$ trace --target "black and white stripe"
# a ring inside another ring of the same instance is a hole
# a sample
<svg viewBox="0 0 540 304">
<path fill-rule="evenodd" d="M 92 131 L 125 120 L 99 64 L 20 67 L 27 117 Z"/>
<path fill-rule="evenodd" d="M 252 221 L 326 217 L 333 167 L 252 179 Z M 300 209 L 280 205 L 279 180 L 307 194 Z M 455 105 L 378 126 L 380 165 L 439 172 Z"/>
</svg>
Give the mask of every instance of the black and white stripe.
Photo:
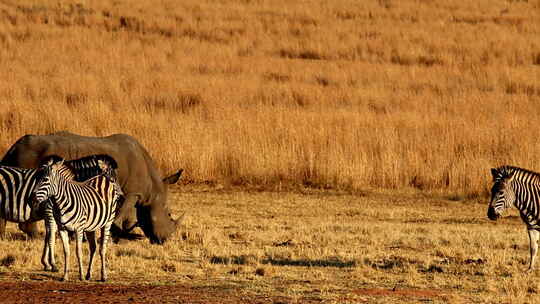
<svg viewBox="0 0 540 304">
<path fill-rule="evenodd" d="M 87 280 L 91 278 L 93 259 L 96 248 L 95 232 L 101 229 L 101 244 L 100 253 L 102 265 L 101 274 L 101 281 L 107 280 L 106 254 L 107 242 L 109 238 L 110 230 L 117 213 L 121 195 L 118 190 L 120 187 L 115 180 L 103 175 L 99 175 L 84 182 L 78 182 L 67 178 L 61 173 L 66 167 L 62 161 L 58 161 L 51 164 L 46 164 L 42 167 L 43 176 L 35 190 L 35 198 L 37 202 L 45 202 L 50 198 L 50 208 L 47 208 L 47 222 L 55 221 L 63 243 L 65 260 L 63 280 L 68 280 L 70 251 L 69 246 L 68 230 L 76 233 L 76 248 L 79 267 L 80 279 L 84 281 L 82 262 L 82 243 L 83 233 L 86 232 L 90 248 L 90 256 L 88 270 L 86 276 Z"/>
<path fill-rule="evenodd" d="M 0 166 L 0 218 L 13 222 L 22 223 L 42 220 L 46 211 L 46 204 L 34 205 L 31 198 L 41 174 L 39 169 L 27 169 L 4 166 Z M 97 174 L 110 174 L 111 178 L 115 178 L 116 161 L 107 155 L 94 155 L 70 161 L 66 161 L 67 167 L 59 172 L 67 179 L 84 180 Z M 47 258 L 50 252 L 54 253 L 54 248 L 50 248 L 45 245 L 42 260 L 45 270 L 57 271 L 54 259 L 54 254 L 49 255 L 51 259 Z M 52 237 L 53 245 L 56 228 L 54 222 L 46 225 L 46 239 Z M 50 162 L 61 159 L 58 156 L 50 156 L 46 161 Z"/>
<path fill-rule="evenodd" d="M 538 249 L 538 242 L 540 235 L 540 174 L 535 172 L 520 168 L 511 166 L 503 166 L 491 170 L 494 184 L 493 183 L 491 198 L 487 214 L 489 219 L 496 220 L 501 216 L 504 210 L 513 206 L 519 210 L 521 218 L 527 227 L 530 244 L 530 262 L 528 271 L 532 270 L 535 264 L 536 256 Z"/>
</svg>

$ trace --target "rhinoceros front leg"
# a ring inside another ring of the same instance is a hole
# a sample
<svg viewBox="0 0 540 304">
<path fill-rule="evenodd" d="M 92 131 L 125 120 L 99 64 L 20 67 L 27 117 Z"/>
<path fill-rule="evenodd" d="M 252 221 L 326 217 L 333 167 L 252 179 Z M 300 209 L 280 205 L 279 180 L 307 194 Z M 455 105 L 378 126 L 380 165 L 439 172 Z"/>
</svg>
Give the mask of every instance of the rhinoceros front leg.
<svg viewBox="0 0 540 304">
<path fill-rule="evenodd" d="M 135 228 L 137 224 L 137 219 L 136 210 L 135 206 L 140 199 L 141 195 L 139 194 L 130 193 L 125 196 L 125 200 L 123 201 L 117 216 L 114 222 L 114 225 L 121 229 L 123 233 L 129 232 Z"/>
<path fill-rule="evenodd" d="M 30 238 L 34 238 L 38 237 L 38 223 L 36 222 L 26 222 L 22 223 L 19 223 L 18 225 L 20 230 L 26 233 Z"/>
</svg>

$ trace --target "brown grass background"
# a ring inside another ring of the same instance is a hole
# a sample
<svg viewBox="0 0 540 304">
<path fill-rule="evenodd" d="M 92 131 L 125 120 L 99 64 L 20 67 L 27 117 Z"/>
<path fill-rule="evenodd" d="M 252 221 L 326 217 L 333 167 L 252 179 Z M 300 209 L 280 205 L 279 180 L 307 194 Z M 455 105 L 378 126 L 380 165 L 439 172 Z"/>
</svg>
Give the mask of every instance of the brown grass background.
<svg viewBox="0 0 540 304">
<path fill-rule="evenodd" d="M 106 135 L 121 132 L 135 136 L 147 147 L 164 173 L 183 166 L 187 182 L 207 182 L 228 185 L 253 185 L 271 188 L 295 185 L 352 190 L 368 188 L 407 188 L 475 195 L 487 191 L 490 167 L 507 163 L 538 170 L 540 107 L 540 1 L 390 1 L 266 1 L 262 0 L 182 1 L 69 1 L 1 0 L 0 5 L 0 146 L 3 152 L 19 137 L 27 133 L 38 134 L 67 130 L 86 135 Z"/>
</svg>

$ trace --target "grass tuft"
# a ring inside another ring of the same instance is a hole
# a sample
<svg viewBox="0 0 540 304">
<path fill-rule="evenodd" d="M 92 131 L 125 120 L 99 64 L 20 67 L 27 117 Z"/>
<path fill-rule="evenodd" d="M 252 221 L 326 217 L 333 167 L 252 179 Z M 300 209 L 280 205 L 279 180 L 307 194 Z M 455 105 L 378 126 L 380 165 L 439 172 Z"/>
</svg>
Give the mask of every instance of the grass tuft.
<svg viewBox="0 0 540 304">
<path fill-rule="evenodd" d="M 16 257 L 13 255 L 9 254 L 7 255 L 1 259 L 0 260 L 0 266 L 9 267 L 10 267 L 14 265 L 16 261 Z"/>
</svg>

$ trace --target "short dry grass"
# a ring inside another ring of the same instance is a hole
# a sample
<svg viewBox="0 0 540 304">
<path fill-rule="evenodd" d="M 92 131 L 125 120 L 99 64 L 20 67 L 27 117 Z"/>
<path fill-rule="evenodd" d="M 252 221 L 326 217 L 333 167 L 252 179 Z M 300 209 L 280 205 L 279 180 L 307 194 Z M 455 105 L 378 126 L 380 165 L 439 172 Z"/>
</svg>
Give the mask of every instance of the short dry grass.
<svg viewBox="0 0 540 304">
<path fill-rule="evenodd" d="M 538 278 L 540 269 L 529 275 L 523 275 L 528 259 L 528 242 L 524 226 L 515 214 L 496 223 L 487 220 L 485 201 L 422 194 L 418 192 L 369 192 L 352 194 L 313 192 L 299 193 L 206 191 L 200 188 L 182 188 L 172 196 L 174 214 L 187 210 L 189 216 L 171 241 L 162 246 L 151 245 L 146 241 L 134 241 L 111 245 L 109 253 L 111 281 L 115 283 L 182 284 L 239 290 L 247 295 L 283 296 L 293 301 L 321 300 L 325 303 L 392 302 L 431 300 L 438 302 L 492 302 L 501 303 L 534 302 L 539 296 Z M 59 278 L 62 273 L 50 275 L 41 271 L 40 261 L 41 240 L 23 241 L 12 223 L 10 229 L 13 240 L 1 241 L 0 270 L 2 274 L 29 280 L 50 280 Z M 57 256 L 62 264 L 61 244 L 58 240 Z M 77 278 L 74 257 L 72 278 Z"/>
</svg>

